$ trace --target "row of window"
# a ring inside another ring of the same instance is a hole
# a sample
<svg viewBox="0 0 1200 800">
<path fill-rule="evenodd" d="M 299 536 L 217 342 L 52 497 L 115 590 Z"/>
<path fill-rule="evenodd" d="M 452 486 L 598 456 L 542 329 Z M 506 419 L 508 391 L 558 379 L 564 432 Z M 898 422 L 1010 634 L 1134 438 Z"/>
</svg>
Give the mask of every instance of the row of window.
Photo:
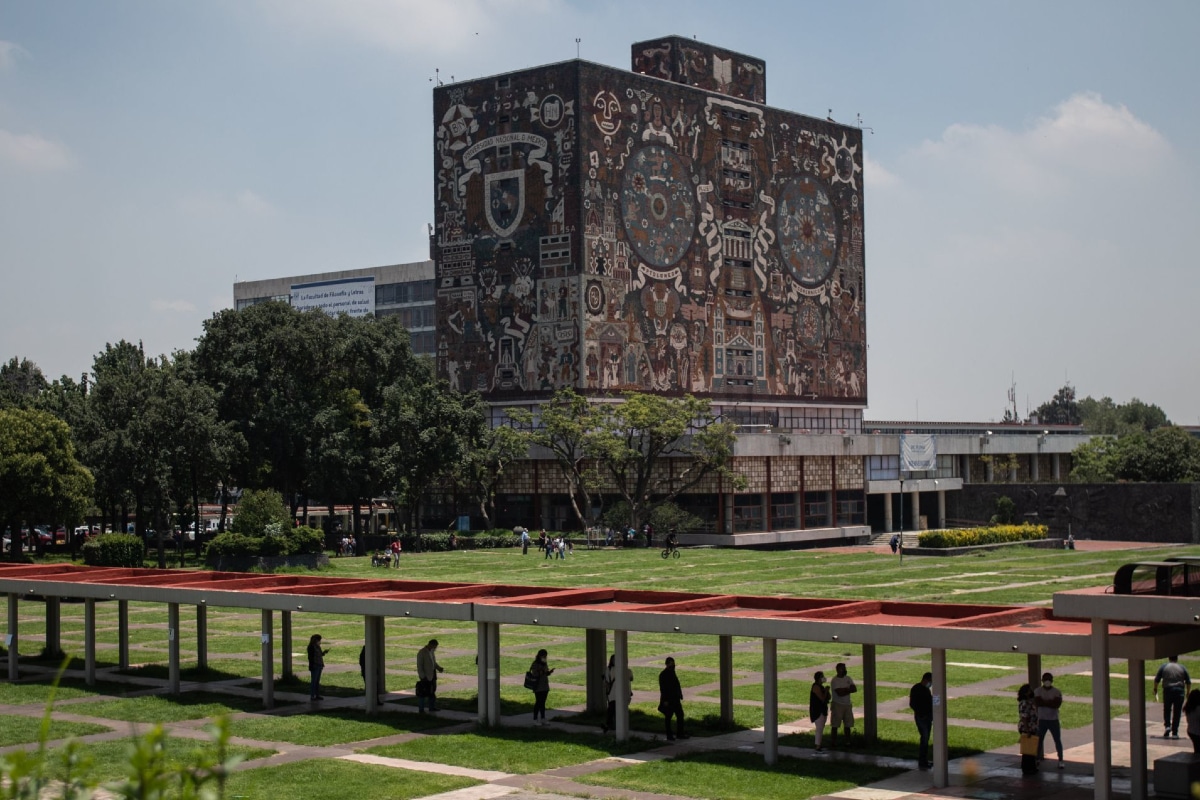
<svg viewBox="0 0 1200 800">
<path fill-rule="evenodd" d="M 435 280 L 422 280 L 412 282 L 378 285 L 376 287 L 376 306 L 417 302 L 426 302 L 434 300 L 435 294 Z"/>
<path fill-rule="evenodd" d="M 380 310 L 376 314 L 378 318 L 393 316 L 398 317 L 402 325 L 408 329 L 436 327 L 436 310 L 433 305 Z"/>
</svg>

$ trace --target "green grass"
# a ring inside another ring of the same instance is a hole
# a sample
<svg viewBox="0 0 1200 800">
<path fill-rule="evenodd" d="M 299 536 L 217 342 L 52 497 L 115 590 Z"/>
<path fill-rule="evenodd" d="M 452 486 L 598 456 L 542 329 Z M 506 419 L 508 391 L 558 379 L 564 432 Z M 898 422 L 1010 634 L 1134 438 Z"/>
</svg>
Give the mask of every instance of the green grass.
<svg viewBox="0 0 1200 800">
<path fill-rule="evenodd" d="M 1054 684 L 1066 697 L 1064 701 L 1064 707 L 1071 702 L 1070 698 L 1078 698 L 1090 700 L 1092 695 L 1092 676 L 1055 673 Z M 1110 677 L 1110 697 L 1114 700 L 1128 702 L 1129 681 L 1125 678 Z M 1152 684 L 1148 679 L 1146 689 L 1146 699 L 1153 705 L 1153 689 Z M 1024 681 L 1007 686 L 1006 691 L 1011 691 L 1014 695 Z"/>
<path fill-rule="evenodd" d="M 481 728 L 471 733 L 421 737 L 399 744 L 368 748 L 366 752 L 382 756 L 446 764 L 477 769 L 494 770 L 517 774 L 528 774 L 612 756 L 638 752 L 646 748 L 645 742 L 638 740 L 619 742 L 612 738 L 593 734 L 570 733 L 547 729 L 512 729 L 492 730 Z"/>
<path fill-rule="evenodd" d="M 890 757 L 916 759 L 919 740 L 915 725 L 912 721 L 878 719 L 878 740 L 873 744 L 867 744 L 862 734 L 862 719 L 857 722 L 848 748 L 842 736 L 838 746 L 851 752 Z M 949 758 L 954 759 L 1017 744 L 1014 710 L 1012 730 L 997 730 L 959 725 L 949 725 L 947 735 Z M 812 748 L 814 744 L 813 733 L 809 730 L 803 732 L 781 736 L 779 742 L 781 746 Z M 830 730 L 827 726 L 824 745 L 830 747 Z"/>
<path fill-rule="evenodd" d="M 1011 700 L 993 696 L 975 695 L 950 698 L 947 704 L 947 712 L 952 719 L 1000 722 L 1016 722 L 1016 701 L 1014 692 Z M 1060 721 L 1063 729 L 1077 728 L 1091 725 L 1093 718 L 1091 703 L 1082 703 L 1065 700 L 1060 710 Z M 1126 713 L 1126 707 L 1122 705 L 1114 705 L 1110 707 L 1110 715 L 1115 717 Z"/>
<path fill-rule="evenodd" d="M 130 739 L 122 739 L 88 744 L 82 749 L 90 763 L 81 767 L 75 775 L 88 782 L 108 782 L 118 780 L 128 774 Z M 167 763 L 177 763 L 186 759 L 190 754 L 210 743 L 191 740 L 166 738 L 164 750 Z M 228 745 L 227 754 L 240 756 L 245 760 L 260 758 L 273 754 L 274 750 Z M 61 747 L 49 753 L 50 764 L 61 759 Z"/>
<path fill-rule="evenodd" d="M 229 778 L 224 797 L 253 800 L 294 797 L 309 800 L 341 800 L 348 797 L 357 800 L 405 800 L 452 791 L 478 785 L 479 781 L 461 777 L 433 774 L 340 760 L 321 759 L 295 762 L 277 766 L 236 772 Z"/>
<path fill-rule="evenodd" d="M 532 713 L 534 702 L 533 693 L 522 686 L 502 685 L 500 691 L 500 713 L 505 716 L 528 714 Z M 438 691 L 437 702 L 440 709 L 473 713 L 478 711 L 478 693 L 473 690 L 455 690 L 451 691 Z M 585 692 L 557 689 L 552 685 L 547 700 L 547 707 L 551 709 L 582 705 L 587 701 Z M 418 703 L 417 698 L 413 696 L 397 701 L 401 705 L 415 707 Z"/>
<path fill-rule="evenodd" d="M 662 792 L 707 800 L 796 800 L 833 793 L 882 780 L 903 771 L 859 764 L 781 757 L 775 766 L 767 766 L 760 755 L 734 752 L 693 753 L 680 758 L 649 762 L 581 776 L 575 780 L 589 785 L 649 792 Z"/>
<path fill-rule="evenodd" d="M 132 722 L 149 723 L 172 722 L 206 718 L 246 711 L 257 711 L 262 709 L 262 699 L 205 692 L 187 692 L 177 696 L 155 695 L 94 702 L 71 707 L 72 712 L 94 717 Z"/>
<path fill-rule="evenodd" d="M 432 715 L 421 715 L 392 711 L 369 716 L 362 710 L 338 709 L 295 714 L 240 717 L 231 721 L 231 735 L 259 741 L 279 741 L 308 746 L 325 746 L 364 741 L 397 734 L 425 731 L 455 722 Z"/>
<path fill-rule="evenodd" d="M 58 700 L 97 696 L 119 696 L 127 692 L 140 690 L 146 687 L 133 685 L 99 681 L 90 688 L 82 680 L 65 679 L 55 689 L 51 677 L 47 676 L 30 681 L 23 681 L 19 683 L 0 682 L 0 705 L 27 705 L 31 704 L 44 705 L 52 695 Z"/>
<path fill-rule="evenodd" d="M 42 719 L 15 715 L 0 715 L 0 747 L 6 747 L 11 745 L 33 743 L 39 740 Z M 51 720 L 46 741 L 51 741 L 73 737 L 79 737 L 109 731 L 109 727 L 88 723 Z"/>
</svg>

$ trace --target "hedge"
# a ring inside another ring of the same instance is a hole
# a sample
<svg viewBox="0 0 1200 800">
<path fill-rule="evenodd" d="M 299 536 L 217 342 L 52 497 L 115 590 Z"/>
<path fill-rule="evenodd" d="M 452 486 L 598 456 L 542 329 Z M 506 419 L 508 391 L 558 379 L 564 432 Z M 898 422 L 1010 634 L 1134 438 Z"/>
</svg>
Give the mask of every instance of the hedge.
<svg viewBox="0 0 1200 800">
<path fill-rule="evenodd" d="M 520 547 L 520 538 L 507 529 L 493 529 L 487 531 L 454 533 L 457 539 L 456 550 L 481 549 Z M 450 533 L 421 534 L 418 541 L 418 536 L 410 532 L 405 532 L 399 535 L 403 552 L 445 552 L 450 550 Z"/>
<path fill-rule="evenodd" d="M 938 530 L 921 533 L 918 538 L 919 547 L 938 548 L 948 548 L 1047 539 L 1048 526 L 1024 523 L 1019 525 L 995 525 L 971 529 Z"/>
<path fill-rule="evenodd" d="M 84 564 L 91 566 L 126 567 L 142 567 L 146 549 L 141 539 L 134 534 L 106 533 L 95 537 L 85 542 L 82 548 Z"/>
<path fill-rule="evenodd" d="M 318 554 L 324 552 L 324 536 L 321 531 L 308 527 L 301 527 L 284 530 L 277 535 L 253 536 L 239 533 L 227 532 L 217 536 L 208 544 L 207 555 L 212 556 L 232 557 L 237 556 L 283 556 L 305 554 Z"/>
</svg>

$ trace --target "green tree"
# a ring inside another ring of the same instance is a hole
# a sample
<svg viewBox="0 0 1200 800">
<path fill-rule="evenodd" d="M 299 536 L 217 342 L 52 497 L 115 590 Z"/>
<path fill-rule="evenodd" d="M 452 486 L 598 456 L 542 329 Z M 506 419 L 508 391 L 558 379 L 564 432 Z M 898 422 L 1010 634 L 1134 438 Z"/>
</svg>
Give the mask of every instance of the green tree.
<svg viewBox="0 0 1200 800">
<path fill-rule="evenodd" d="M 0 409 L 0 521 L 12 532 L 11 545 L 15 556 L 19 551 L 21 522 L 58 521 L 74 526 L 83 516 L 92 503 L 93 477 L 76 459 L 69 429 L 63 422 L 47 412 L 28 409 Z"/>
<path fill-rule="evenodd" d="M 246 490 L 240 498 L 231 528 L 231 532 L 260 538 L 268 530 L 268 526 L 278 526 L 285 530 L 291 527 L 290 512 L 279 493 L 271 490 Z"/>
<path fill-rule="evenodd" d="M 0 408 L 15 407 L 30 407 L 34 405 L 42 393 L 48 389 L 49 385 L 40 368 L 33 362 L 27 359 L 15 357 L 0 366 Z"/>
<path fill-rule="evenodd" d="M 1081 419 L 1079 404 L 1076 399 L 1076 389 L 1068 383 L 1059 389 L 1051 400 L 1039 406 L 1036 412 L 1039 422 L 1044 424 L 1080 425 Z"/>
<path fill-rule="evenodd" d="M 1119 439 L 1114 457 L 1114 473 L 1118 480 L 1154 482 L 1200 481 L 1200 442 L 1181 428 L 1174 426 L 1164 426 L 1149 432 L 1137 431 Z"/>
<path fill-rule="evenodd" d="M 465 467 L 459 474 L 460 484 L 477 503 L 487 529 L 494 528 L 495 502 L 496 489 L 509 467 L 528 453 L 528 441 L 523 433 L 505 424 L 488 430 L 486 420 L 480 419 L 479 442 L 468 452 Z"/>
<path fill-rule="evenodd" d="M 1106 397 L 1096 400 L 1087 396 L 1079 404 L 1083 428 L 1087 433 L 1098 434 L 1123 435 L 1137 431 L 1149 431 L 1170 424 L 1165 412 L 1157 405 L 1147 404 L 1135 397 L 1127 404 L 1116 404 L 1111 398 Z"/>
<path fill-rule="evenodd" d="M 713 412 L 709 401 L 689 396 L 674 398 L 629 392 L 624 394 L 624 402 L 616 404 L 598 404 L 595 408 L 595 426 L 587 433 L 586 448 L 597 460 L 629 507 L 631 526 L 637 528 L 657 505 L 673 501 L 682 493 L 714 473 L 722 474 L 736 484 L 742 480 L 728 468 L 736 438 L 736 424 L 720 421 Z"/>
<path fill-rule="evenodd" d="M 1109 436 L 1096 436 L 1089 441 L 1077 446 L 1072 453 L 1072 469 L 1070 475 L 1072 481 L 1082 483 L 1105 483 L 1115 481 L 1115 472 L 1114 453 L 1117 439 Z"/>
<path fill-rule="evenodd" d="M 590 515 L 589 490 L 599 482 L 593 464 L 589 463 L 588 439 L 598 422 L 593 404 L 569 388 L 558 391 L 540 406 L 537 415 L 525 408 L 509 408 L 505 412 L 526 438 L 530 445 L 543 448 L 550 452 L 564 477 L 573 511 L 582 531 L 586 529 Z"/>
</svg>

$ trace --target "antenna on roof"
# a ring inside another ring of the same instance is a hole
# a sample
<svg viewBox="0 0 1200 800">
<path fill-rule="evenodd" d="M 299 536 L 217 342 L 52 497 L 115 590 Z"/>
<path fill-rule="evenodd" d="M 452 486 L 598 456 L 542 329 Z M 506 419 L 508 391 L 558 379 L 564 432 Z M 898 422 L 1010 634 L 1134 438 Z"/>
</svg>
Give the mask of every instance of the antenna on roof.
<svg viewBox="0 0 1200 800">
<path fill-rule="evenodd" d="M 577 37 L 576 36 L 575 41 L 575 42 L 577 46 L 577 59 L 581 58 L 580 57 L 580 48 L 581 38 Z"/>
<path fill-rule="evenodd" d="M 860 129 L 867 131 L 872 134 L 874 134 L 874 131 L 872 127 L 866 126 L 864 124 L 860 113 L 856 113 L 856 117 L 857 125 Z"/>
</svg>

